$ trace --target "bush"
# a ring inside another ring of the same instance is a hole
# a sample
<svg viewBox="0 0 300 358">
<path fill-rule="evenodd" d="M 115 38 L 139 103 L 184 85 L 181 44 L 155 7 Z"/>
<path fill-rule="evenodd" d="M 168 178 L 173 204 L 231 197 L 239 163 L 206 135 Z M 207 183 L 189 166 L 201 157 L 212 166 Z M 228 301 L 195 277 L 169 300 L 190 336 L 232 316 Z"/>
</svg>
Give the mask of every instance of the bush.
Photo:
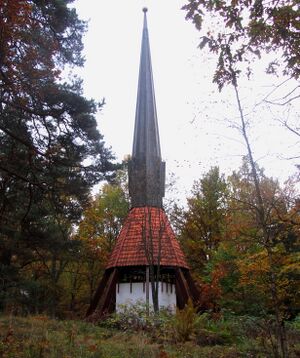
<svg viewBox="0 0 300 358">
<path fill-rule="evenodd" d="M 103 321 L 99 323 L 102 327 L 113 328 L 118 329 L 124 331 L 142 331 L 140 330 L 151 332 L 161 328 L 170 320 L 172 315 L 170 311 L 166 310 L 162 310 L 158 313 L 154 313 L 151 309 L 148 315 L 146 303 L 141 302 L 134 305 L 122 305 L 118 313 L 115 313 Z"/>
<path fill-rule="evenodd" d="M 180 342 L 184 342 L 190 339 L 193 333 L 195 332 L 197 321 L 198 316 L 196 312 L 196 309 L 194 308 L 191 300 L 190 299 L 184 309 L 180 310 L 177 310 L 172 323 L 173 323 L 174 336 L 175 340 Z"/>
</svg>

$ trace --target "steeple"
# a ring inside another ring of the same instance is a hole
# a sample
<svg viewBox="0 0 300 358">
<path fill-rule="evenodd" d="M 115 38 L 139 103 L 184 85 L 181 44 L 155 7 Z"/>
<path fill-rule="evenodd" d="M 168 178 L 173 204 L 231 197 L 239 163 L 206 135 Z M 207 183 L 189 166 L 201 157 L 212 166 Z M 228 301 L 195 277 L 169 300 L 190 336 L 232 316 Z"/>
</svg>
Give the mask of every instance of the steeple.
<svg viewBox="0 0 300 358">
<path fill-rule="evenodd" d="M 151 206 L 158 207 L 162 207 L 162 199 L 164 195 L 165 179 L 165 164 L 161 159 L 161 155 L 159 135 L 154 88 L 150 49 L 147 22 L 147 9 L 144 7 L 144 21 L 141 50 L 137 97 L 134 134 L 132 155 L 132 159 L 129 163 L 129 190 L 132 207 Z"/>
<path fill-rule="evenodd" d="M 96 322 L 115 310 L 120 311 L 124 305 L 137 305 L 141 302 L 154 306 L 155 297 L 149 293 L 154 292 L 149 282 L 154 280 L 157 288 L 157 305 L 175 311 L 175 307 L 183 309 L 190 298 L 197 306 L 199 301 L 199 292 L 193 281 L 183 252 L 176 238 L 165 212 L 162 207 L 162 199 L 164 195 L 165 177 L 165 164 L 161 159 L 159 136 L 155 100 L 146 13 L 148 9 L 144 9 L 144 20 L 137 97 L 135 125 L 132 158 L 129 163 L 129 190 L 132 207 L 117 238 L 103 276 L 95 293 L 86 315 L 88 320 Z"/>
</svg>

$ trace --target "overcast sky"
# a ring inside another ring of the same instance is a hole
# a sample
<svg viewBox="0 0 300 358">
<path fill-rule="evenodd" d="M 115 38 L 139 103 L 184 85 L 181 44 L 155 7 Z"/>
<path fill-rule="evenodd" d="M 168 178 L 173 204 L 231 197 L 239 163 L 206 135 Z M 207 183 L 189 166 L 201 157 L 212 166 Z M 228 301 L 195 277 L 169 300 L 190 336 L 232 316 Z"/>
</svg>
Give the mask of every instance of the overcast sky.
<svg viewBox="0 0 300 358">
<path fill-rule="evenodd" d="M 99 100 L 105 97 L 106 104 L 101 112 L 97 115 L 100 131 L 104 134 L 106 143 L 110 145 L 119 160 L 131 153 L 132 145 L 143 16 L 142 9 L 145 5 L 149 9 L 147 14 L 161 144 L 162 155 L 167 165 L 167 172 L 173 172 L 177 178 L 178 197 L 182 202 L 188 194 L 195 179 L 199 179 L 211 166 L 218 165 L 224 174 L 229 174 L 241 165 L 241 156 L 246 153 L 241 137 L 229 123 L 238 120 L 235 100 L 231 88 L 226 88 L 220 95 L 212 80 L 215 59 L 206 52 L 197 49 L 200 36 L 192 24 L 185 20 L 185 13 L 180 9 L 185 1 L 171 0 L 124 0 L 114 1 L 92 0 L 76 0 L 75 5 L 80 18 L 89 20 L 88 32 L 85 36 L 85 51 L 86 63 L 80 74 L 84 81 L 85 96 Z M 287 113 L 278 113 L 278 108 L 271 109 L 257 104 L 272 89 L 272 85 L 281 80 L 271 80 L 263 74 L 263 65 L 256 62 L 257 72 L 256 80 L 242 82 L 241 95 L 248 118 L 251 123 L 250 134 L 255 156 L 259 164 L 265 168 L 268 175 L 276 177 L 283 181 L 295 171 L 295 160 L 286 160 L 280 157 L 291 157 L 297 154 L 296 138 L 284 131 L 274 118 L 281 118 Z"/>
</svg>

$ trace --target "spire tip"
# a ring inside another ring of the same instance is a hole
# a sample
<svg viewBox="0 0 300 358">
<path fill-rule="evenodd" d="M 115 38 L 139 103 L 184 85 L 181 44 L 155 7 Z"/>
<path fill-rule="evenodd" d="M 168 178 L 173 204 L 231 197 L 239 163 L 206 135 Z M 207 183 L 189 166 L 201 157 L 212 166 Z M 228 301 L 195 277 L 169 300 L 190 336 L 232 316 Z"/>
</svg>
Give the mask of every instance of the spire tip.
<svg viewBox="0 0 300 358">
<path fill-rule="evenodd" d="M 141 10 L 145 13 L 149 10 L 147 9 L 149 8 L 145 7 Z"/>
</svg>

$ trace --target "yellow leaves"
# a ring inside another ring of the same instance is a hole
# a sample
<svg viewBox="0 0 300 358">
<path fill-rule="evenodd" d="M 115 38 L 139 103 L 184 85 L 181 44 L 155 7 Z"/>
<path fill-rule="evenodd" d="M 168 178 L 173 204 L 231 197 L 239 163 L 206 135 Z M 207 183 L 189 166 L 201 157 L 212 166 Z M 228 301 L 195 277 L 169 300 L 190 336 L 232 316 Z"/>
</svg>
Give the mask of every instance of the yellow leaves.
<svg viewBox="0 0 300 358">
<path fill-rule="evenodd" d="M 268 275 L 270 271 L 270 265 L 266 251 L 263 250 L 254 254 L 246 255 L 241 259 L 237 261 L 237 266 L 240 273 L 240 279 L 239 283 L 242 287 L 245 286 L 259 286 L 262 290 L 268 280 Z"/>
<path fill-rule="evenodd" d="M 246 254 L 236 262 L 240 273 L 239 286 L 246 290 L 249 289 L 265 299 L 271 306 L 272 302 L 272 297 L 271 292 L 276 290 L 277 304 L 281 305 L 282 310 L 285 306 L 287 302 L 296 302 L 297 291 L 299 291 L 299 282 L 298 285 L 295 279 L 300 272 L 300 253 L 290 252 L 291 253 L 285 251 L 283 245 L 277 245 L 277 246 L 269 250 L 261 248 L 258 252 Z"/>
<path fill-rule="evenodd" d="M 89 206 L 84 213 L 84 217 L 79 226 L 77 233 L 77 237 L 83 244 L 86 251 L 86 255 L 97 260 L 105 265 L 107 260 L 121 227 L 123 221 L 128 211 L 128 204 L 123 190 L 120 186 L 116 185 L 105 184 L 97 196 L 95 200 L 91 201 Z"/>
<path fill-rule="evenodd" d="M 287 254 L 284 258 L 284 265 L 281 269 L 281 273 L 285 274 L 289 274 L 294 273 L 300 275 L 300 252 L 295 252 L 295 253 L 288 255 Z"/>
</svg>

